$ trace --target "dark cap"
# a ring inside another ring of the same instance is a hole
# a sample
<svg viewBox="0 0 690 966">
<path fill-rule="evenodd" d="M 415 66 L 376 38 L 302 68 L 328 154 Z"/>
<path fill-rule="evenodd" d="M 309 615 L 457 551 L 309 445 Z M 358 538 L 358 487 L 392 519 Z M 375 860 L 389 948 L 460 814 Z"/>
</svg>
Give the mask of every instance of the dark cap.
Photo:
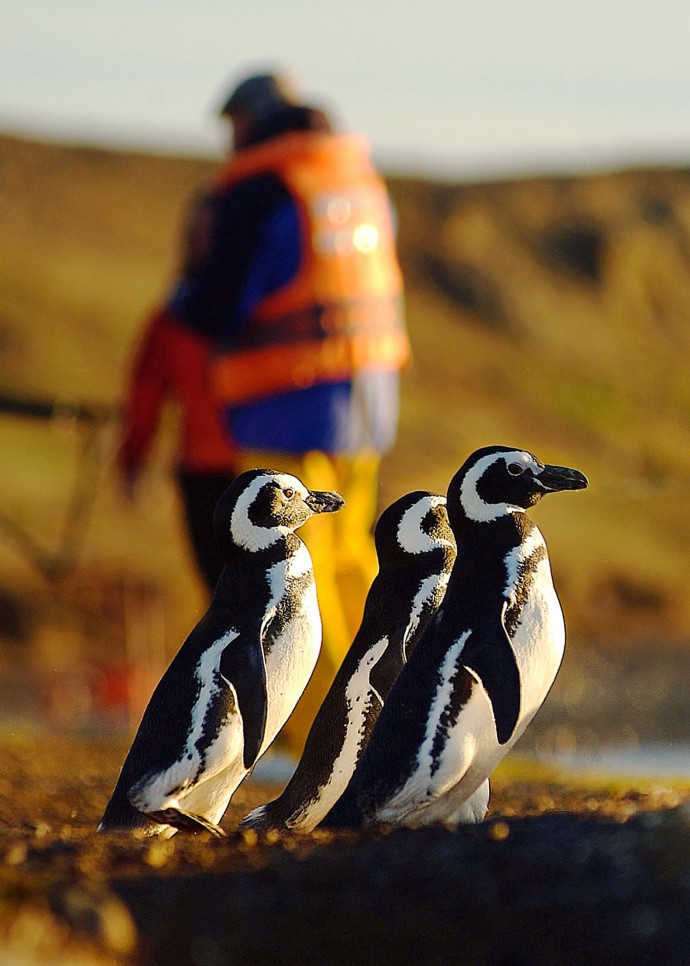
<svg viewBox="0 0 690 966">
<path fill-rule="evenodd" d="M 298 104 L 295 88 L 291 80 L 283 74 L 260 74 L 245 79 L 234 89 L 219 111 L 221 116 L 242 113 L 246 115 L 253 121 L 259 121 L 286 107 Z"/>
</svg>

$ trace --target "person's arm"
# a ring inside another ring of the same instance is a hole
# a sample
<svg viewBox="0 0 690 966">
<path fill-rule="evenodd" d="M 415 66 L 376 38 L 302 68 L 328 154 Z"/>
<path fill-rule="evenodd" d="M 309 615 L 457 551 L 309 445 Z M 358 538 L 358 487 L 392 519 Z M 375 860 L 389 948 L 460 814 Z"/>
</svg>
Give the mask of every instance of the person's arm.
<svg viewBox="0 0 690 966">
<path fill-rule="evenodd" d="M 267 222 L 278 209 L 291 199 L 286 187 L 274 174 L 257 176 L 208 198 L 205 203 L 204 216 L 205 239 L 196 239 L 195 250 L 200 256 L 191 261 L 170 302 L 170 310 L 183 324 L 214 339 L 228 339 L 242 325 L 247 282 L 261 253 L 263 234 Z"/>
<path fill-rule="evenodd" d="M 168 388 L 165 355 L 165 332 L 166 316 L 164 311 L 156 310 L 150 317 L 137 351 L 131 372 L 122 428 L 116 456 L 116 463 L 128 494 L 132 494 L 143 463 L 149 451 L 158 427 L 164 399 Z"/>
</svg>

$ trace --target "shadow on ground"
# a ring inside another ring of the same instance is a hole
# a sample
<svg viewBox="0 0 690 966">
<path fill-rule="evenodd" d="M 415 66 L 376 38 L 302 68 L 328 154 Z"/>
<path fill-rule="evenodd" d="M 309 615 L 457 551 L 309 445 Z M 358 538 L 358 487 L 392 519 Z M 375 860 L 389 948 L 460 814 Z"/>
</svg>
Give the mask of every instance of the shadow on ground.
<svg viewBox="0 0 690 966">
<path fill-rule="evenodd" d="M 240 787 L 223 822 L 230 836 L 222 842 L 203 835 L 162 841 L 94 832 L 126 749 L 126 742 L 13 732 L 0 735 L 4 775 L 0 781 L 0 960 L 9 966 L 127 964 L 146 966 L 279 966 L 296 964 L 442 966 L 446 964 L 570 964 L 687 963 L 687 926 L 690 895 L 690 786 L 677 784 L 595 785 L 569 780 L 538 766 L 515 763 L 495 775 L 489 821 L 453 832 L 443 828 L 385 834 L 320 833 L 264 839 L 234 832 L 239 818 L 278 789 L 251 782 Z"/>
</svg>

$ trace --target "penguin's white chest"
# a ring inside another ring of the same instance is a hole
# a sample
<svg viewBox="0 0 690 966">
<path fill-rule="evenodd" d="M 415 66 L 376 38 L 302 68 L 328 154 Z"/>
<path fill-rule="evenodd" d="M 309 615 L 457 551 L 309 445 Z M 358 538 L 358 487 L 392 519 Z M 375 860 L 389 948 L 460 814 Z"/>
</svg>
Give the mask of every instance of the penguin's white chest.
<svg viewBox="0 0 690 966">
<path fill-rule="evenodd" d="M 268 711 L 266 731 L 262 752 L 275 737 L 302 694 L 314 670 L 321 646 L 322 628 L 310 555 L 303 545 L 288 561 L 282 561 L 274 566 L 268 575 L 273 597 L 268 610 L 267 627 L 271 620 L 277 620 L 280 626 L 270 637 L 270 643 L 265 647 L 268 697 Z"/>
<path fill-rule="evenodd" d="M 561 607 L 552 580 L 549 562 L 546 556 L 535 567 L 527 596 L 521 610 L 511 642 L 520 674 L 521 688 L 521 705 L 520 718 L 515 739 L 521 734 L 543 702 L 555 678 L 563 656 L 565 645 L 565 625 Z"/>
</svg>

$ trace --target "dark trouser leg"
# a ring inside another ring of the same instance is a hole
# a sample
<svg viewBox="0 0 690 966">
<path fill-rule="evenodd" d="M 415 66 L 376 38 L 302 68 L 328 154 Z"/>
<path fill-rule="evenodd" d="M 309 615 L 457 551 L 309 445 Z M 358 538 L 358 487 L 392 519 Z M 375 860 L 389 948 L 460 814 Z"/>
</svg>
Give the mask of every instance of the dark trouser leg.
<svg viewBox="0 0 690 966">
<path fill-rule="evenodd" d="M 183 503 L 187 530 L 197 566 L 210 594 L 213 594 L 218 578 L 224 566 L 224 560 L 216 542 L 213 527 L 213 515 L 217 501 L 234 479 L 234 474 L 224 473 L 192 473 L 180 470 L 177 476 Z"/>
</svg>

